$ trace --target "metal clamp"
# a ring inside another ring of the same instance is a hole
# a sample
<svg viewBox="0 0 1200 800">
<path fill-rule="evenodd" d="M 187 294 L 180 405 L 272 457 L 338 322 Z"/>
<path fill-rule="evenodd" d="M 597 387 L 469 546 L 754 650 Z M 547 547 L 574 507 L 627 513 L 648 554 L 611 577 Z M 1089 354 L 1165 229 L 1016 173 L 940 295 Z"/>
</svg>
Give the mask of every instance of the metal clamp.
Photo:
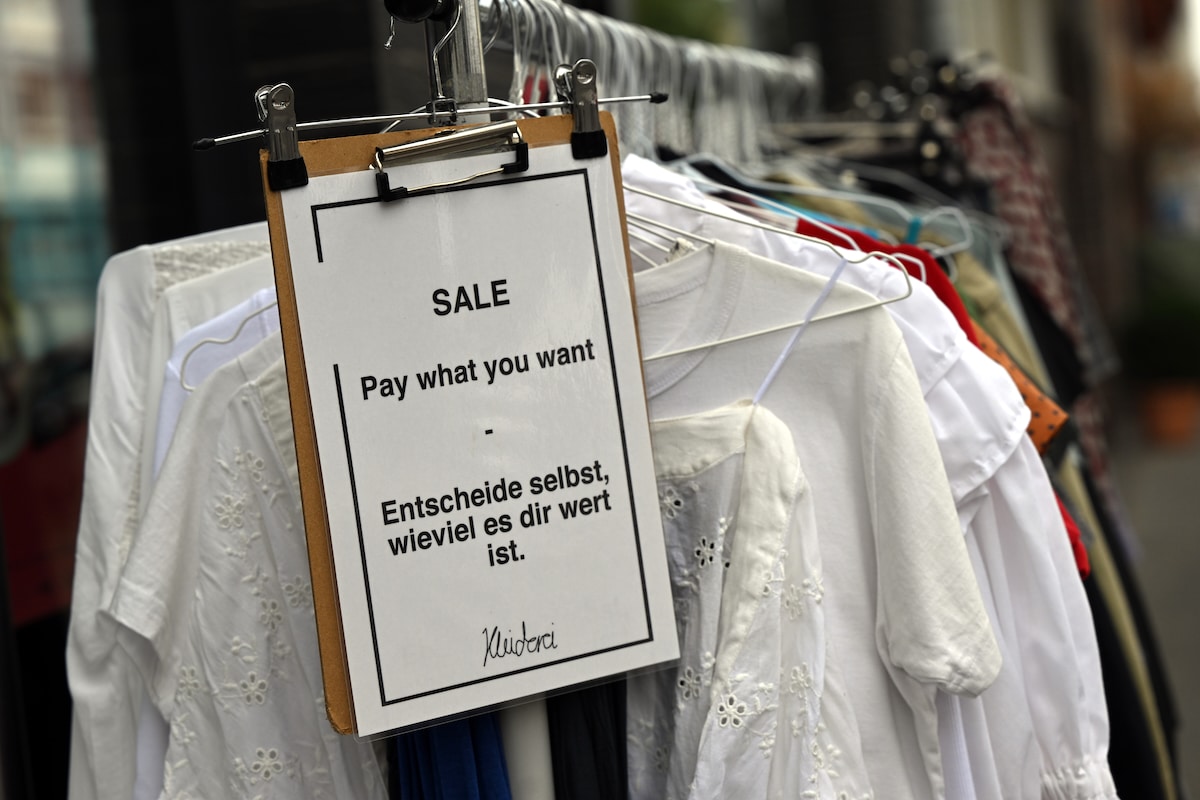
<svg viewBox="0 0 1200 800">
<path fill-rule="evenodd" d="M 389 202 L 440 189 L 464 184 L 489 175 L 519 173 L 529 170 L 529 145 L 525 142 L 516 121 L 509 121 L 459 130 L 444 131 L 429 138 L 385 148 L 378 148 L 371 167 L 376 170 L 376 183 L 380 199 Z M 477 153 L 502 150 L 509 147 L 514 148 L 516 157 L 513 162 L 453 180 L 414 187 L 391 187 L 385 168 L 400 163 L 409 163 L 443 157 L 448 154 Z"/>
<path fill-rule="evenodd" d="M 555 78 L 559 93 L 569 104 L 573 120 L 573 131 L 571 135 L 572 152 L 576 159 L 591 159 L 608 155 L 607 139 L 600 123 L 597 82 L 597 69 L 595 63 L 589 59 L 580 59 L 572 67 L 560 66 L 556 71 Z"/>
<path fill-rule="evenodd" d="M 294 105 L 294 91 L 287 83 L 262 86 L 255 93 L 255 101 L 260 121 L 265 124 L 264 136 L 268 153 L 267 176 L 269 188 L 276 191 L 307 185 L 308 177 L 305 162 L 300 154 L 297 129 L 297 122 Z"/>
</svg>

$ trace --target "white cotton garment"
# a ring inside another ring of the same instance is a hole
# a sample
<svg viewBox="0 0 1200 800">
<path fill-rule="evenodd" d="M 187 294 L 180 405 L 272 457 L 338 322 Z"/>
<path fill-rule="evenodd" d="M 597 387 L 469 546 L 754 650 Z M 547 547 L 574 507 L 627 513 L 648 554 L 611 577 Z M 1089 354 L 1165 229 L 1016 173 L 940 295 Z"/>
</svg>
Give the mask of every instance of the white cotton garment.
<svg viewBox="0 0 1200 800">
<path fill-rule="evenodd" d="M 238 306 L 260 291 L 274 287 L 273 263 L 269 252 L 264 251 L 243 262 L 166 287 L 161 293 L 155 306 L 149 350 L 146 362 L 147 382 L 144 394 L 146 418 L 149 422 L 141 447 L 139 505 L 138 514 L 143 513 L 150 496 L 156 473 L 156 444 L 159 438 L 156 429 L 164 384 L 164 370 L 178 342 L 189 332 Z"/>
<path fill-rule="evenodd" d="M 128 559 L 110 613 L 123 628 L 122 646 L 132 653 L 150 687 L 151 698 L 171 727 L 164 772 L 163 798 L 386 798 L 386 793 L 373 746 L 335 733 L 325 716 L 323 690 L 280 337 L 277 333 L 215 372 L 187 403 L 170 450 Z"/>
<path fill-rule="evenodd" d="M 155 437 L 155 452 L 152 473 L 156 479 L 172 441 L 179 417 L 191 391 L 184 385 L 195 387 L 203 383 L 216 369 L 238 357 L 280 329 L 275 288 L 271 286 L 256 292 L 243 302 L 214 318 L 190 330 L 177 341 L 163 371 L 161 400 L 158 409 L 158 421 Z M 182 372 L 186 361 L 187 371 Z"/>
<path fill-rule="evenodd" d="M 943 797 L 943 782 L 935 702 L 936 689 L 977 695 L 995 679 L 1001 660 L 959 527 L 952 496 L 918 383 L 901 333 L 883 308 L 874 307 L 832 320 L 814 322 L 786 361 L 761 403 L 788 426 L 811 488 L 824 575 L 827 636 L 842 665 L 850 704 L 859 726 L 869 784 L 892 799 Z M 798 321 L 828 280 L 720 243 L 636 276 L 640 332 L 645 356 Z M 691 415 L 754 395 L 790 334 L 784 331 L 647 363 L 645 371 L 652 419 Z M 822 314 L 871 306 L 876 298 L 840 282 L 822 307 Z"/>
<path fill-rule="evenodd" d="M 187 358 L 189 385 L 199 385 L 218 367 L 232 360 L 279 329 L 278 312 L 264 310 L 275 303 L 275 287 L 271 286 L 254 292 L 247 300 L 183 333 L 176 342 L 159 381 L 153 382 L 147 388 L 161 387 L 161 399 L 153 404 L 147 403 L 147 415 L 157 406 L 157 426 L 144 437 L 143 452 L 148 442 L 154 448 L 154 461 L 148 468 L 143 464 L 143 477 L 150 476 L 142 496 L 147 501 L 170 444 L 184 404 L 190 393 L 182 384 L 180 369 Z M 171 287 L 163 293 L 156 310 L 155 329 L 174 338 L 176 327 L 207 309 L 228 305 L 228 299 L 248 286 L 270 283 L 270 258 L 259 258 L 221 272 Z M 137 725 L 137 767 L 134 800 L 157 800 L 163 787 L 163 766 L 168 737 L 167 724 L 151 703 L 145 701 Z M 198 345 L 204 339 L 231 340 L 227 343 Z M 196 351 L 189 359 L 188 354 L 195 346 Z"/>
<path fill-rule="evenodd" d="M 1099 655 L 1091 614 L 1049 478 L 1033 443 L 1024 436 L 1012 456 L 971 500 L 976 507 L 971 530 L 990 572 L 1004 579 L 993 581 L 998 636 L 1006 642 L 1006 655 L 1017 665 L 1027 698 L 1030 729 L 1036 737 L 1036 768 L 1024 767 L 1022 793 L 1002 795 L 1065 800 L 1116 800 L 1117 796 L 1107 761 L 1109 730 Z M 1011 747 L 1023 739 L 1005 728 L 1023 721 L 1014 711 L 1016 695 L 1001 684 L 980 697 L 962 701 L 963 719 L 982 718 L 993 747 Z M 1000 775 L 1001 785 L 1013 793 L 1012 775 Z M 1044 547 L 1030 547 L 1025 537 L 1033 538 Z M 998 767 L 1018 760 L 997 758 Z"/>
<path fill-rule="evenodd" d="M 226 268 L 265 252 L 265 225 L 261 229 L 262 244 L 252 241 L 260 233 L 258 228 L 228 232 L 233 242 L 206 241 L 190 245 L 144 246 L 110 258 L 98 286 L 96 329 L 83 493 L 74 567 L 70 621 L 66 652 L 68 682 L 73 702 L 68 796 L 73 800 L 132 796 L 135 768 L 135 728 L 143 696 L 135 670 L 116 645 L 116 630 L 100 612 L 109 603 L 135 528 L 139 498 L 139 455 L 143 440 L 148 359 L 155 305 L 161 293 L 174 284 Z M 161 375 L 161 362 L 153 374 Z"/>
<path fill-rule="evenodd" d="M 845 700 L 835 659 L 826 652 L 822 573 L 811 497 L 786 426 L 768 411 L 747 402 L 690 417 L 658 421 L 652 427 L 655 463 L 675 601 L 682 658 L 676 667 L 631 677 L 627 684 L 630 798 L 872 797 L 861 756 L 857 726 Z M 823 702 L 827 684 L 835 688 L 828 703 Z"/>
<path fill-rule="evenodd" d="M 1040 797 L 1042 784 L 1060 785 L 1064 774 L 1085 786 L 1110 785 L 1107 765 L 1108 726 L 1090 611 L 1069 552 L 1055 499 L 1041 491 L 1047 476 L 1030 478 L 1027 463 L 1029 411 L 1007 373 L 968 342 L 952 315 L 924 284 L 916 282 L 911 297 L 885 307 L 902 332 L 915 368 L 982 594 L 1003 655 L 1003 668 L 985 697 L 997 711 L 986 715 L 981 700 L 942 695 L 938 697 L 939 731 L 949 797 L 982 800 Z M 626 199 L 629 210 L 704 236 L 735 241 L 757 252 L 821 275 L 831 275 L 843 256 L 858 260 L 864 256 L 702 214 L 629 192 Z M 737 215 L 703 195 L 689 180 L 633 155 L 623 164 L 624 182 L 727 215 Z M 848 265 L 840 278 L 880 298 L 898 296 L 906 286 L 901 272 L 872 259 Z M 1075 651 L 1059 651 L 1056 658 L 1079 665 L 1058 675 L 1043 668 L 1031 669 L 1019 656 L 1031 641 L 1067 642 L 1084 639 Z M 1012 513 L 1002 530 L 976 520 L 981 497 L 1001 505 Z M 1004 561 L 1022 563 L 1047 579 L 1011 587 Z M 1059 743 L 1046 752 L 1039 742 L 1055 731 L 1049 738 Z M 1040 702 L 1032 694 L 1059 698 L 1053 703 Z M 1004 480 L 1002 473 L 1027 476 L 1018 480 Z M 1086 685 L 1075 691 L 1076 676 L 1082 676 Z M 1073 751 L 1063 742 L 1083 748 Z"/>
</svg>

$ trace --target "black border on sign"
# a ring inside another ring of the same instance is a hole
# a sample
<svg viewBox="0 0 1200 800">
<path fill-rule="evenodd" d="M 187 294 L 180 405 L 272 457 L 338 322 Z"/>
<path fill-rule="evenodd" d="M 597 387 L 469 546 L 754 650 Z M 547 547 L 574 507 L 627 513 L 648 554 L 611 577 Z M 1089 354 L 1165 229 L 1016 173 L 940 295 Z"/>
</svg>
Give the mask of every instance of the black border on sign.
<svg viewBox="0 0 1200 800">
<path fill-rule="evenodd" d="M 642 589 L 647 634 L 643 638 L 593 651 L 396 698 L 386 697 L 366 554 L 362 522 L 354 472 L 349 432 L 338 365 L 333 364 L 333 375 L 337 393 L 363 571 L 363 577 L 376 664 L 381 706 L 388 706 L 586 658 L 655 641 L 654 637 L 629 456 L 604 278 L 595 219 L 595 212 L 589 177 L 586 168 L 474 184 L 435 188 L 416 192 L 394 203 L 399 207 L 425 196 L 462 191 L 475 191 L 523 182 L 567 178 L 578 176 L 582 178 L 592 236 L 593 255 L 605 327 L 618 427 L 620 431 L 624 466 L 639 573 Z M 382 202 L 378 197 L 310 205 L 318 263 L 324 262 L 320 236 L 318 212 L 338 208 Z"/>
</svg>

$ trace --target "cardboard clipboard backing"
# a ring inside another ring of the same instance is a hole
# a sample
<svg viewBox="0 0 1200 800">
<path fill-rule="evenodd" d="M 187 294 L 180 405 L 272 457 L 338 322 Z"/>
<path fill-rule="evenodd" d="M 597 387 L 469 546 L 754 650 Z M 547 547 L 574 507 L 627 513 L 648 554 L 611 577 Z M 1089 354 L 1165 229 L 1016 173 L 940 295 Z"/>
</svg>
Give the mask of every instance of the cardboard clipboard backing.
<svg viewBox="0 0 1200 800">
<path fill-rule="evenodd" d="M 333 728 L 344 735 L 356 732 L 336 583 L 326 504 L 321 473 L 290 259 L 280 191 L 264 190 L 275 275 L 302 502 L 327 713 Z M 427 138 L 447 127 L 303 142 L 299 146 L 310 178 L 369 169 L 376 149 Z M 573 124 L 572 116 L 562 115 L 517 121 L 522 135 L 535 154 L 538 147 L 569 143 Z M 627 274 L 633 287 L 620 176 L 620 161 L 614 121 L 609 112 L 601 112 L 601 124 L 608 141 L 608 151 L 617 191 L 617 205 L 622 224 Z M 265 150 L 259 155 L 263 184 L 266 188 L 267 155 Z"/>
</svg>

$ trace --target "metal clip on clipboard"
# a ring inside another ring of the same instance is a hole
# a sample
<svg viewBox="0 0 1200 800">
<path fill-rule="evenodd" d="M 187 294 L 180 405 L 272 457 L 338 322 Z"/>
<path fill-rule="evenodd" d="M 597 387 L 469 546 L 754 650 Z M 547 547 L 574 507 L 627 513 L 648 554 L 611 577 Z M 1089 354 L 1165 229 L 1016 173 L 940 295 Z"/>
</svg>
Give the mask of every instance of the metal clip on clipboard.
<svg viewBox="0 0 1200 800">
<path fill-rule="evenodd" d="M 490 175 L 519 173 L 529 169 L 529 145 L 525 142 L 515 120 L 459 130 L 447 130 L 430 138 L 385 148 L 377 148 L 372 168 L 376 170 L 376 183 L 380 197 L 385 203 L 447 187 L 459 185 Z M 385 168 L 399 163 L 425 160 L 431 156 L 493 151 L 507 147 L 515 148 L 516 158 L 513 162 L 449 181 L 414 187 L 391 187 Z"/>
<path fill-rule="evenodd" d="M 581 59 L 571 68 L 564 65 L 556 69 L 555 77 L 560 96 L 568 103 L 574 122 L 571 138 L 573 157 L 578 160 L 602 157 L 608 154 L 607 139 L 600 125 L 597 85 L 597 71 L 594 62 L 588 59 Z"/>
<path fill-rule="evenodd" d="M 465 183 L 490 175 L 519 173 L 529 169 L 529 151 L 515 120 L 460 130 L 444 131 L 429 138 L 387 148 L 377 148 L 372 168 L 376 170 L 376 182 L 380 198 L 387 203 L 416 194 Z M 600 125 L 595 63 L 587 59 L 581 59 L 572 67 L 560 66 L 555 75 L 560 95 L 571 110 L 574 121 L 571 137 L 572 153 L 576 159 L 590 159 L 608 155 L 607 139 Z M 385 167 L 438 155 L 501 149 L 508 146 L 515 147 L 516 158 L 513 162 L 450 181 L 418 187 L 391 187 Z"/>
</svg>

